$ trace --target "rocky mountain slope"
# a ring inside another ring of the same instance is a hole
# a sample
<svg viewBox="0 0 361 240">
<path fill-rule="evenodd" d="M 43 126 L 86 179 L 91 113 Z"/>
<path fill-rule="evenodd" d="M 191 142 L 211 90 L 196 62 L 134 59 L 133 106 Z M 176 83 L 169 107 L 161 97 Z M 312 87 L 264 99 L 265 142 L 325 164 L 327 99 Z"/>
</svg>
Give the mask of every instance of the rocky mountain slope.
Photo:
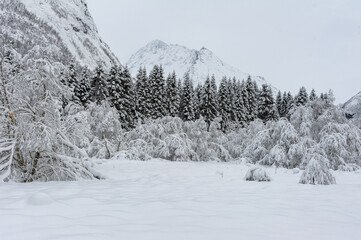
<svg viewBox="0 0 361 240">
<path fill-rule="evenodd" d="M 353 115 L 354 118 L 360 118 L 361 116 L 361 92 L 360 92 L 354 96 L 344 104 L 343 104 L 342 108 L 344 109 L 347 114 L 349 114 Z"/>
<path fill-rule="evenodd" d="M 131 57 L 127 63 L 127 65 L 134 77 L 140 67 L 145 67 L 149 72 L 155 64 L 160 64 L 164 67 L 165 75 L 175 70 L 178 76 L 179 77 L 183 77 L 185 73 L 189 73 L 194 85 L 205 82 L 207 76 L 214 74 L 218 85 L 223 76 L 234 77 L 241 80 L 245 80 L 248 78 L 249 74 L 229 65 L 217 57 L 213 52 L 206 48 L 203 48 L 199 50 L 195 50 L 182 46 L 174 44 L 167 44 L 159 40 L 153 40 L 144 47 L 139 50 Z M 252 76 L 253 79 L 257 81 L 259 85 L 266 83 L 269 84 L 265 79 L 259 76 Z"/>
<path fill-rule="evenodd" d="M 66 0 L 62 1 L 56 0 L 2 0 L 0 3 L 0 11 L 1 33 L 8 42 L 12 42 L 14 48 L 22 54 L 24 54 L 35 47 L 44 47 L 53 49 L 53 58 L 66 64 L 69 60 L 73 59 L 81 64 L 90 68 L 94 68 L 99 64 L 109 67 L 114 64 L 119 64 L 118 60 L 106 44 L 102 41 L 84 0 Z"/>
</svg>

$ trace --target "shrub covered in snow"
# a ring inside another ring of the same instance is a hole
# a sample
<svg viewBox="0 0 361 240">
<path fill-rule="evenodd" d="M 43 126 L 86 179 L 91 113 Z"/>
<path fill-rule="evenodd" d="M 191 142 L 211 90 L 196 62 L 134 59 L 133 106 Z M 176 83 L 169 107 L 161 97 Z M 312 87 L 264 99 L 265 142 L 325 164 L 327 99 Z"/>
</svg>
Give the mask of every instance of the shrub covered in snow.
<svg viewBox="0 0 361 240">
<path fill-rule="evenodd" d="M 336 184 L 336 181 L 334 177 L 329 170 L 329 164 L 327 159 L 320 154 L 318 153 L 312 153 L 311 158 L 306 167 L 306 168 L 301 177 L 299 183 L 304 184 L 310 184 L 325 185 Z"/>
<path fill-rule="evenodd" d="M 258 181 L 260 182 L 265 181 L 271 181 L 271 177 L 269 175 L 264 169 L 257 167 L 252 167 L 254 168 L 249 169 L 244 179 L 247 181 Z"/>
</svg>

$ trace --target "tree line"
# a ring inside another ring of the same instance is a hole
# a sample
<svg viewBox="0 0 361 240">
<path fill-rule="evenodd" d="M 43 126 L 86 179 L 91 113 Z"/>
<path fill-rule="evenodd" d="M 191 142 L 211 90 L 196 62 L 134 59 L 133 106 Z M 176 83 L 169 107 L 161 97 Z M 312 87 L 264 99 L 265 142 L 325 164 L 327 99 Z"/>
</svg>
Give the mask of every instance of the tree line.
<svg viewBox="0 0 361 240">
<path fill-rule="evenodd" d="M 146 68 L 140 68 L 134 79 L 127 68 L 114 66 L 107 72 L 100 66 L 93 71 L 84 68 L 79 74 L 74 63 L 70 63 L 68 67 L 59 75 L 62 83 L 72 89 L 73 95 L 70 100 L 85 107 L 92 102 L 99 104 L 106 100 L 119 112 L 120 120 L 124 128 L 129 130 L 138 124 L 143 123 L 148 119 L 158 119 L 166 116 L 179 117 L 184 121 L 193 121 L 202 117 L 209 126 L 216 118 L 220 118 L 220 127 L 223 132 L 235 127 L 245 127 L 256 119 L 260 119 L 264 122 L 272 121 L 282 118 L 289 118 L 291 112 L 294 107 L 306 105 L 310 101 L 315 101 L 318 97 L 313 89 L 309 94 L 305 87 L 301 87 L 297 95 L 293 96 L 290 92 L 278 93 L 274 96 L 271 86 L 264 84 L 259 88 L 256 82 L 250 76 L 245 81 L 234 78 L 223 77 L 217 88 L 215 76 L 208 76 L 204 83 L 194 87 L 188 73 L 181 80 L 174 71 L 165 77 L 164 71 L 161 65 L 155 65 L 148 75 Z M 330 96 L 326 93 L 319 96 L 325 100 Z M 68 103 L 65 99 L 64 106 Z"/>
</svg>

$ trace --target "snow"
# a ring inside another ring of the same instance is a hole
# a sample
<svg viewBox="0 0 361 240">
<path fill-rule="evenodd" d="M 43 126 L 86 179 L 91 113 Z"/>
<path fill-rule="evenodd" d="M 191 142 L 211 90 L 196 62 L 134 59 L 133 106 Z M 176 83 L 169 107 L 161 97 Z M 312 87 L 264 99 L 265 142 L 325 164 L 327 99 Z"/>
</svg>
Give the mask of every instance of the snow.
<svg viewBox="0 0 361 240">
<path fill-rule="evenodd" d="M 347 113 L 351 114 L 355 114 L 354 117 L 355 118 L 360 118 L 361 116 L 361 92 L 360 92 L 354 96 L 349 100 L 345 103 L 344 103 L 342 107 L 345 111 Z"/>
<path fill-rule="evenodd" d="M 95 24 L 89 12 L 86 4 L 84 0 L 51 1 L 45 0 L 18 0 L 25 5 L 26 9 L 44 21 L 49 25 L 57 32 L 67 48 L 81 64 L 93 69 L 101 63 L 109 68 L 115 64 L 119 64 L 118 60 L 108 47 L 102 40 L 99 35 Z"/>
<path fill-rule="evenodd" d="M 357 240 L 361 235 L 361 172 L 334 172 L 338 185 L 321 186 L 297 184 L 303 171 L 296 173 L 292 170 L 268 168 L 267 172 L 272 176 L 273 182 L 247 182 L 243 178 L 248 170 L 252 167 L 239 162 L 229 163 L 203 162 L 173 162 L 154 160 L 145 162 L 118 160 L 95 160 L 96 170 L 103 174 L 108 180 L 93 181 L 34 183 L 25 184 L 9 183 L 0 184 L 0 227 L 1 239 L 11 240 L 28 238 L 40 240 L 51 239 L 166 239 L 179 240 L 254 239 L 325 239 L 329 240 L 340 239 Z"/>
<path fill-rule="evenodd" d="M 214 74 L 218 85 L 220 84 L 222 77 L 226 76 L 229 77 L 235 77 L 240 80 L 247 80 L 249 74 L 229 65 L 220 59 L 210 50 L 204 47 L 199 50 L 199 51 L 175 44 L 168 44 L 160 40 L 153 40 L 145 46 L 137 51 L 129 60 L 127 64 L 132 75 L 135 77 L 140 67 L 146 67 L 148 73 L 157 64 L 161 64 L 165 72 L 165 77 L 174 70 L 178 77 L 182 78 L 184 74 L 189 73 L 190 77 L 193 81 L 193 85 L 196 86 L 200 83 L 204 84 L 208 75 Z M 261 77 L 257 76 L 252 76 L 259 86 L 265 83 L 271 85 Z M 275 88 L 272 86 L 273 93 L 277 92 Z"/>
</svg>

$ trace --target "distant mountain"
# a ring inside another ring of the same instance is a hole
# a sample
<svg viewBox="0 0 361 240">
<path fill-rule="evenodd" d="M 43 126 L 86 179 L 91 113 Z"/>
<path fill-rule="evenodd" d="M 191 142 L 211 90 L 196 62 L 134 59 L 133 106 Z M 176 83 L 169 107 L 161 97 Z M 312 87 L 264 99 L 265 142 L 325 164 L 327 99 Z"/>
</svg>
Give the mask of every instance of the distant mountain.
<svg viewBox="0 0 361 240">
<path fill-rule="evenodd" d="M 129 69 L 134 77 L 137 73 L 139 67 L 146 67 L 147 71 L 150 71 L 154 65 L 161 64 L 167 74 L 175 70 L 178 76 L 179 77 L 183 77 L 185 73 L 189 73 L 194 85 L 205 82 L 207 76 L 214 74 L 217 82 L 219 84 L 223 76 L 234 77 L 241 80 L 245 80 L 248 78 L 249 74 L 227 64 L 217 57 L 213 52 L 208 49 L 203 47 L 199 51 L 175 44 L 167 44 L 159 40 L 154 40 L 139 50 L 131 57 L 127 63 Z M 265 83 L 269 84 L 265 79 L 259 76 L 251 76 L 260 85 Z"/>
<path fill-rule="evenodd" d="M 117 59 L 100 37 L 96 27 L 84 0 L 2 0 L 0 3 L 0 18 L 1 26 L 0 35 L 6 36 L 7 40 L 13 42 L 14 46 L 20 54 L 24 54 L 36 47 L 51 48 L 53 53 L 50 57 L 62 63 L 67 64 L 69 60 L 74 59 L 82 65 L 94 68 L 99 64 L 109 67 L 115 64 L 119 64 Z"/>
<path fill-rule="evenodd" d="M 354 96 L 344 104 L 343 104 L 342 108 L 344 109 L 347 114 L 354 114 L 354 118 L 360 118 L 361 116 L 361 92 L 360 92 Z"/>
</svg>

